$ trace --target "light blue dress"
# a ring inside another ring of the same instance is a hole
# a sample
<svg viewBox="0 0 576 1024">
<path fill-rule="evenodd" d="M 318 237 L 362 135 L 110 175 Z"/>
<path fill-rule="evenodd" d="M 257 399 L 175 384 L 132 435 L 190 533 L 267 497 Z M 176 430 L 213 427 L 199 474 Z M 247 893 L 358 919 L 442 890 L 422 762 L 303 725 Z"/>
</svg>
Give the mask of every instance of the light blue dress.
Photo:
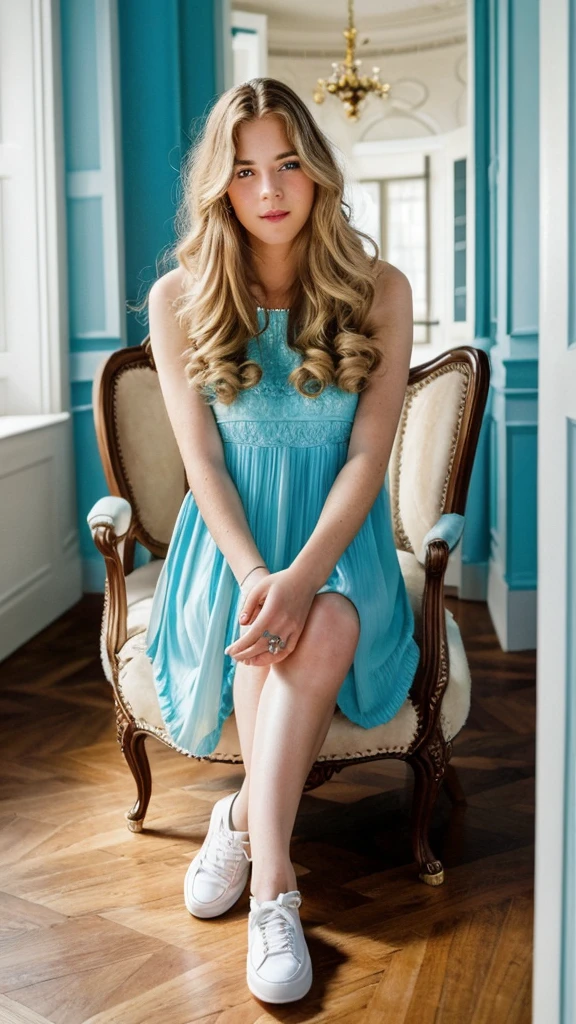
<svg viewBox="0 0 576 1024">
<path fill-rule="evenodd" d="M 302 362 L 302 356 L 287 344 L 287 309 L 271 309 L 266 332 L 248 342 L 248 358 L 258 360 L 264 371 L 259 385 L 241 392 L 230 406 L 208 396 L 223 443 L 227 469 L 239 493 L 257 547 L 271 573 L 289 567 L 313 531 L 336 476 L 344 464 L 359 396 L 330 385 L 318 398 L 305 398 L 286 379 L 291 370 Z M 233 684 L 236 662 L 223 649 L 240 635 L 239 613 L 243 600 L 238 582 L 203 520 L 190 490 L 180 509 L 154 595 L 145 650 L 151 660 L 160 707 L 168 731 L 176 744 L 197 757 L 211 753 L 218 744 L 224 720 L 233 711 Z M 360 632 L 354 659 L 337 695 L 337 705 L 350 720 L 366 728 L 386 722 L 394 716 L 404 702 L 416 672 L 421 652 L 414 638 L 414 620 L 394 544 L 387 478 L 364 522 L 318 593 L 337 591 L 352 600 L 359 614 Z M 257 309 L 261 329 L 265 323 L 265 310 Z"/>
</svg>

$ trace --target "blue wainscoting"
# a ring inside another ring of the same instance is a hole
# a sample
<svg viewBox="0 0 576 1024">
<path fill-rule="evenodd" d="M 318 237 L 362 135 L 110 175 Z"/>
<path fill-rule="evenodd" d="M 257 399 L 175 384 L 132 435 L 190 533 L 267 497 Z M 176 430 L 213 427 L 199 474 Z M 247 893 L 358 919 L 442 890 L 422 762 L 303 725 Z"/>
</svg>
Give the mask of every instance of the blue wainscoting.
<svg viewBox="0 0 576 1024">
<path fill-rule="evenodd" d="M 476 343 L 485 346 L 488 332 L 492 373 L 491 399 L 487 413 L 492 421 L 488 435 L 490 439 L 489 530 L 488 600 L 498 634 L 507 649 L 533 648 L 536 631 L 537 535 L 537 483 L 539 226 L 539 0 L 475 0 L 475 42 L 476 244 Z M 513 614 L 516 599 L 524 614 Z"/>
</svg>

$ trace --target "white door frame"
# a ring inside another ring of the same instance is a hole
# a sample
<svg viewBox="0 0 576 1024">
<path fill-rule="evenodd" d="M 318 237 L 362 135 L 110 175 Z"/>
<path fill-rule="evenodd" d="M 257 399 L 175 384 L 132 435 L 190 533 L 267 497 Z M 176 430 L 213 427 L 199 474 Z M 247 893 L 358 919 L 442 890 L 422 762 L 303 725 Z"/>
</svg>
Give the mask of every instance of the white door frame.
<svg viewBox="0 0 576 1024">
<path fill-rule="evenodd" d="M 533 1012 L 533 1024 L 572 1024 L 576 1019 L 575 869 L 576 661 L 576 340 L 569 305 L 576 283 L 574 224 L 574 149 L 574 97 L 570 108 L 570 80 L 576 55 L 570 45 L 569 12 L 576 13 L 576 0 L 540 0 L 540 306 L 538 480 L 538 602 L 536 812 L 536 847 Z"/>
</svg>

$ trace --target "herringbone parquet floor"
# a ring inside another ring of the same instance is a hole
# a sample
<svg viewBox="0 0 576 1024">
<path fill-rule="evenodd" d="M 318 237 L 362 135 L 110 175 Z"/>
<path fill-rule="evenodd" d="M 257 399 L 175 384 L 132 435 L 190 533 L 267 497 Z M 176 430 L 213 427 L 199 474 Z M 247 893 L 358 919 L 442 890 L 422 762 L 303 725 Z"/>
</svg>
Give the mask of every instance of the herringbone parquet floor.
<svg viewBox="0 0 576 1024">
<path fill-rule="evenodd" d="M 149 739 L 154 791 L 143 834 L 130 834 L 123 818 L 136 792 L 117 744 L 111 692 L 99 665 L 98 638 L 101 597 L 89 596 L 0 665 L 2 789 L 0 811 L 0 1022 L 6 1024 L 251 1024 L 273 1020 L 371 1024 L 529 1024 L 531 1012 L 535 675 L 535 652 L 501 653 L 484 604 L 447 600 L 462 629 L 473 677 L 472 710 L 466 726 L 455 740 L 453 758 L 468 805 L 454 807 L 442 791 L 435 812 L 431 843 L 445 864 L 446 882 L 435 889 L 419 882 L 411 854 L 409 824 L 412 776 L 403 761 L 379 761 L 351 768 L 302 798 L 291 851 L 303 900 L 301 913 L 314 967 L 314 986 L 306 999 L 283 1007 L 261 1004 L 245 986 L 248 887 L 237 905 L 220 918 L 202 922 L 190 916 L 181 901 L 184 869 L 203 840 L 213 801 L 241 784 L 239 767 L 213 765 L 184 757 Z"/>
</svg>

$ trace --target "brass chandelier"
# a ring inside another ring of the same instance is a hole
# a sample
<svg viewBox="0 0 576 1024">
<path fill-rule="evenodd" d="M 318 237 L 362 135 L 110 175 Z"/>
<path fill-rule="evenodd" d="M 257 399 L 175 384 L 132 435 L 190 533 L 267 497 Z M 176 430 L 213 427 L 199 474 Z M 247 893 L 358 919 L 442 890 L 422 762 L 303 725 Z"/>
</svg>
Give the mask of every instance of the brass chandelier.
<svg viewBox="0 0 576 1024">
<path fill-rule="evenodd" d="M 372 77 L 360 76 L 356 73 L 363 61 L 355 58 L 356 37 L 357 31 L 354 25 L 354 9 L 353 0 L 348 0 L 348 28 L 343 31 L 347 46 L 344 62 L 332 62 L 333 72 L 327 80 L 319 78 L 313 96 L 316 103 L 323 103 L 325 98 L 324 90 L 338 96 L 343 103 L 347 118 L 354 121 L 359 120 L 359 106 L 368 93 L 372 93 L 380 98 L 387 97 L 390 90 L 390 84 L 381 82 L 379 78 L 379 67 L 372 67 Z"/>
</svg>

